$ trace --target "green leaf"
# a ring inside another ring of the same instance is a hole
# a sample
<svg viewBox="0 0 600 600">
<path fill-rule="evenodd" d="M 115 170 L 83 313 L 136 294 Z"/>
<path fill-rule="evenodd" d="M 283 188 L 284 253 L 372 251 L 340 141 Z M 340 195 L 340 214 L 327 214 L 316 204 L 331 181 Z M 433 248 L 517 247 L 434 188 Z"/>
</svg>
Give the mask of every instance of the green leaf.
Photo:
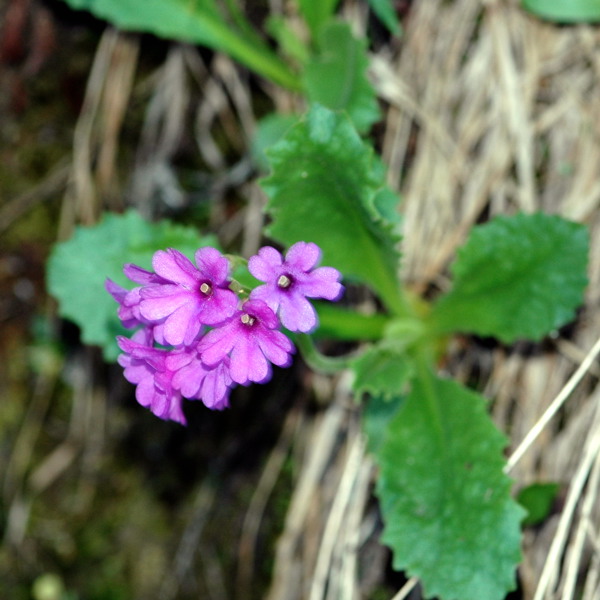
<svg viewBox="0 0 600 600">
<path fill-rule="evenodd" d="M 392 34 L 396 35 L 400 33 L 401 30 L 399 21 L 392 2 L 391 0 L 369 0 L 369 4 L 372 10 Z"/>
<path fill-rule="evenodd" d="M 413 372 L 413 366 L 411 361 L 404 350 L 395 344 L 385 341 L 371 347 L 352 362 L 352 367 L 354 374 L 353 390 L 358 395 L 365 393 L 388 400 L 403 393 L 405 387 Z"/>
<path fill-rule="evenodd" d="M 304 81 L 309 101 L 321 104 L 332 110 L 346 110 L 359 132 L 364 133 L 381 117 L 374 89 L 366 75 L 368 60 L 366 49 L 366 40 L 356 39 L 353 35 L 349 24 L 342 22 L 334 22 L 327 24 L 321 31 L 317 42 L 318 52 L 305 66 Z"/>
<path fill-rule="evenodd" d="M 65 0 L 72 8 L 88 10 L 98 17 L 109 21 L 121 29 L 151 33 L 163 38 L 180 40 L 205 45 L 213 49 L 225 52 L 251 69 L 285 87 L 295 90 L 299 89 L 297 77 L 284 62 L 275 55 L 268 46 L 250 27 L 242 18 L 238 10 L 228 15 L 215 0 L 190 1 L 186 0 Z M 236 5 L 228 3 L 230 9 Z"/>
<path fill-rule="evenodd" d="M 544 521 L 550 514 L 560 488 L 559 484 L 555 483 L 534 483 L 522 489 L 517 496 L 517 501 L 527 510 L 527 515 L 523 521 L 523 526 L 529 526 L 538 524 Z"/>
<path fill-rule="evenodd" d="M 340 0 L 299 0 L 298 7 L 309 27 L 312 33 L 313 37 L 316 37 L 322 25 L 326 23 L 331 18 Z"/>
<path fill-rule="evenodd" d="M 600 0 L 523 0 L 522 4 L 524 9 L 540 17 L 553 21 L 564 23 L 584 22 L 593 23 L 600 21 Z"/>
<path fill-rule="evenodd" d="M 363 413 L 362 425 L 364 433 L 367 437 L 367 451 L 373 454 L 377 454 L 383 442 L 387 427 L 390 421 L 397 413 L 401 405 L 405 398 L 400 395 L 396 395 L 391 398 L 385 399 L 381 397 L 375 396 L 369 398 Z"/>
<path fill-rule="evenodd" d="M 586 271 L 588 248 L 588 236 L 586 228 L 556 216 L 538 213 L 533 215 L 520 214 L 512 217 L 500 217 L 487 224 L 475 227 L 451 268 L 454 279 L 453 287 L 449 293 L 439 299 L 430 316 L 433 329 L 439 332 L 461 331 L 486 336 L 496 336 L 504 342 L 511 342 L 521 338 L 537 340 L 571 320 L 577 307 L 581 304 L 587 280 Z"/>
<path fill-rule="evenodd" d="M 310 50 L 306 41 L 302 39 L 286 18 L 281 15 L 270 15 L 267 20 L 266 27 L 267 32 L 277 41 L 283 55 L 291 58 L 296 61 L 299 65 L 304 65 L 308 59 L 310 54 Z"/>
<path fill-rule="evenodd" d="M 520 559 L 520 522 L 524 511 L 510 496 L 511 481 L 503 474 L 505 438 L 494 426 L 486 412 L 483 398 L 452 381 L 443 380 L 428 374 L 414 382 L 413 389 L 388 425 L 384 440 L 375 454 L 381 472 L 377 487 L 385 525 L 383 541 L 393 549 L 393 568 L 406 571 L 422 581 L 427 597 L 439 596 L 445 600 L 501 600 L 514 586 L 515 568 Z"/>
<path fill-rule="evenodd" d="M 150 270 L 152 257 L 159 248 L 175 247 L 192 259 L 195 250 L 202 246 L 216 244 L 213 237 L 200 237 L 195 229 L 176 225 L 166 221 L 152 224 L 144 221 L 138 213 L 130 211 L 122 215 L 107 214 L 100 223 L 92 227 L 78 227 L 71 239 L 54 247 L 47 266 L 47 280 L 49 292 L 59 301 L 59 311 L 62 316 L 73 321 L 80 327 L 82 339 L 85 343 L 102 346 L 106 361 L 114 361 L 120 352 L 115 341 L 115 335 L 126 333 L 117 317 L 118 305 L 104 287 L 106 278 L 110 278 L 123 287 L 130 289 L 136 286 L 125 277 L 122 271 L 124 263 L 133 263 Z"/>
<path fill-rule="evenodd" d="M 273 173 L 261 183 L 269 198 L 267 209 L 273 220 L 267 235 L 287 246 L 301 240 L 316 242 L 323 250 L 323 263 L 338 268 L 346 277 L 355 278 L 371 285 L 379 294 L 390 310 L 405 311 L 400 293 L 397 272 L 399 256 L 396 247 L 399 238 L 394 232 L 394 224 L 384 219 L 374 204 L 374 199 L 385 185 L 378 162 L 371 149 L 358 135 L 347 117 L 316 105 L 310 111 L 303 121 L 288 131 L 284 138 L 267 152 Z"/>
</svg>

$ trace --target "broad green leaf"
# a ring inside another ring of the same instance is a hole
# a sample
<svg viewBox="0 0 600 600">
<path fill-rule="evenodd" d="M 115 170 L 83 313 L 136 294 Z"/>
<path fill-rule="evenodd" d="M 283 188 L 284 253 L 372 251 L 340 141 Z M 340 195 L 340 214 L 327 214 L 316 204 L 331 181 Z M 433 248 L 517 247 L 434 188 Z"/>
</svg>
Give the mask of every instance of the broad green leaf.
<svg viewBox="0 0 600 600">
<path fill-rule="evenodd" d="M 393 232 L 394 224 L 384 219 L 374 204 L 374 199 L 385 186 L 378 160 L 371 149 L 359 136 L 347 117 L 316 105 L 309 112 L 303 121 L 288 131 L 284 138 L 267 152 L 272 168 L 272 175 L 261 183 L 269 198 L 267 209 L 273 220 L 268 229 L 269 236 L 287 246 L 301 240 L 316 242 L 323 250 L 323 263 L 338 268 L 345 276 L 363 281 L 377 291 L 390 310 L 403 311 L 397 274 L 399 256 L 396 247 L 399 238 Z"/>
<path fill-rule="evenodd" d="M 298 0 L 298 6 L 300 11 L 308 25 L 312 33 L 313 37 L 316 37 L 320 28 L 331 18 L 340 0 Z"/>
<path fill-rule="evenodd" d="M 523 521 L 523 526 L 529 526 L 538 524 L 545 520 L 550 514 L 560 488 L 559 484 L 555 483 L 534 483 L 522 489 L 517 496 L 517 501 L 527 510 L 527 515 Z"/>
<path fill-rule="evenodd" d="M 396 35 L 400 33 L 400 24 L 393 4 L 391 0 L 368 0 L 370 6 L 373 11 L 391 33 Z"/>
<path fill-rule="evenodd" d="M 537 340 L 572 319 L 576 308 L 581 304 L 587 280 L 586 271 L 588 248 L 588 235 L 585 227 L 555 216 L 538 213 L 531 215 L 520 214 L 512 217 L 500 217 L 487 224 L 475 227 L 451 268 L 454 279 L 453 287 L 449 293 L 438 300 L 431 315 L 431 323 L 437 332 L 468 332 L 486 336 L 495 336 L 505 342 L 512 342 L 520 338 Z"/>
<path fill-rule="evenodd" d="M 192 228 L 176 225 L 166 221 L 152 224 L 145 221 L 133 210 L 121 215 L 107 214 L 99 224 L 92 227 L 78 227 L 70 240 L 58 244 L 54 247 L 47 266 L 47 280 L 49 292 L 58 300 L 60 315 L 73 321 L 80 327 L 82 339 L 85 343 L 103 346 L 105 360 L 114 361 L 120 352 L 115 341 L 116 335 L 125 333 L 117 317 L 117 304 L 104 287 L 106 278 L 110 278 L 123 287 L 130 289 L 136 286 L 125 277 L 122 271 L 124 263 L 134 263 L 146 269 L 151 269 L 151 259 L 156 250 L 174 247 L 193 259 L 194 252 L 201 246 L 216 244 L 213 238 L 202 237 Z"/>
<path fill-rule="evenodd" d="M 438 596 L 446 600 L 500 600 L 514 587 L 516 566 L 520 559 L 520 524 L 524 511 L 510 496 L 511 481 L 503 474 L 505 438 L 494 426 L 486 412 L 484 399 L 453 381 L 440 379 L 428 374 L 424 378 L 415 380 L 412 390 L 388 424 L 384 440 L 376 452 L 380 473 L 377 488 L 385 525 L 382 541 L 393 549 L 393 568 L 406 571 L 421 580 L 427 597 Z"/>
<path fill-rule="evenodd" d="M 370 397 L 367 402 L 362 417 L 362 424 L 363 430 L 367 437 L 367 451 L 376 455 L 383 443 L 387 427 L 390 421 L 397 413 L 401 405 L 405 398 L 400 395 L 396 395 L 391 398 L 386 399 L 376 396 Z"/>
<path fill-rule="evenodd" d="M 406 385 L 413 372 L 413 366 L 410 359 L 400 346 L 387 342 L 381 342 L 368 349 L 351 363 L 354 374 L 353 390 L 358 395 L 365 393 L 388 400 L 403 393 Z"/>
<path fill-rule="evenodd" d="M 199 44 L 224 52 L 256 72 L 284 86 L 295 90 L 299 88 L 297 78 L 287 65 L 276 56 L 259 36 L 254 33 L 238 12 L 230 16 L 222 7 L 223 3 L 212 0 L 65 0 L 72 8 L 90 11 L 96 16 L 109 21 L 120 29 L 151 33 L 161 37 Z M 226 2 L 230 8 L 235 5 Z"/>
<path fill-rule="evenodd" d="M 524 9 L 542 18 L 562 23 L 587 22 L 591 23 L 600 22 L 600 0 L 523 0 L 522 3 Z"/>
<path fill-rule="evenodd" d="M 364 134 L 381 117 L 374 89 L 366 76 L 368 61 L 366 49 L 366 40 L 360 40 L 354 37 L 349 24 L 342 22 L 331 22 L 321 30 L 317 42 L 318 53 L 306 64 L 304 75 L 305 88 L 310 101 L 321 104 L 332 110 L 346 110 L 358 131 Z"/>
</svg>

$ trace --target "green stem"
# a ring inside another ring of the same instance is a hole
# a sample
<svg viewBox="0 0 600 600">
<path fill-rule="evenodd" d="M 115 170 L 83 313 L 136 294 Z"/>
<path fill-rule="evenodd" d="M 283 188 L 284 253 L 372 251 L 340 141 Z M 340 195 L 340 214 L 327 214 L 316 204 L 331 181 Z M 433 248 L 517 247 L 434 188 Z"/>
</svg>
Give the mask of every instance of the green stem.
<svg viewBox="0 0 600 600">
<path fill-rule="evenodd" d="M 390 320 L 388 316 L 380 314 L 367 315 L 341 308 L 334 305 L 322 303 L 315 303 L 319 319 L 320 326 L 316 333 L 316 337 L 329 337 L 340 340 L 349 341 L 377 341 L 383 337 L 384 329 Z"/>
<path fill-rule="evenodd" d="M 306 362 L 313 370 L 324 373 L 336 373 L 349 367 L 351 361 L 351 357 L 328 357 L 319 352 L 316 347 L 313 340 L 309 335 L 303 334 L 299 334 L 294 337 L 296 344 L 300 350 L 303 357 Z"/>
</svg>

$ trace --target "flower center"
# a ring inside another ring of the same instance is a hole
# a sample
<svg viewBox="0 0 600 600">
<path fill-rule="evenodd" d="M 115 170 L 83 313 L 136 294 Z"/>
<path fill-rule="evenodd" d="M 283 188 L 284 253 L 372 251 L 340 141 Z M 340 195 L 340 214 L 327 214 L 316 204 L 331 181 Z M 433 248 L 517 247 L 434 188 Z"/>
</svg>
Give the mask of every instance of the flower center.
<svg viewBox="0 0 600 600">
<path fill-rule="evenodd" d="M 204 282 L 199 286 L 199 291 L 206 296 L 210 296 L 212 293 L 212 287 L 209 283 L 205 282 Z"/>
<path fill-rule="evenodd" d="M 241 322 L 245 325 L 249 327 L 251 327 L 256 322 L 256 318 L 252 316 L 247 313 L 244 313 L 240 318 Z"/>
<path fill-rule="evenodd" d="M 277 286 L 281 288 L 285 289 L 289 288 L 292 284 L 292 277 L 286 274 L 281 274 L 283 275 L 280 275 L 277 281 Z"/>
</svg>

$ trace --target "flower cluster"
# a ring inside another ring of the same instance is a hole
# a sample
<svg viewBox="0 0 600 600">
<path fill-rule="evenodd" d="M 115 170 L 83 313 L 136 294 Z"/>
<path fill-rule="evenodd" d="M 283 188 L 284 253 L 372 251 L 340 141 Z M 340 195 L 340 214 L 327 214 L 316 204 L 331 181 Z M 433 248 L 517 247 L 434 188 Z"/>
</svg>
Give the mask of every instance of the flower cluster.
<svg viewBox="0 0 600 600">
<path fill-rule="evenodd" d="M 105 286 L 119 305 L 118 314 L 125 328 L 139 328 L 130 339 L 121 336 L 116 339 L 122 351 L 119 360 L 127 380 L 136 385 L 136 400 L 160 418 L 185 423 L 181 399 L 200 400 L 209 408 L 219 410 L 228 406 L 230 390 L 237 384 L 264 383 L 270 379 L 273 365 L 288 367 L 295 348 L 289 338 L 280 330 L 281 326 L 292 332 L 310 333 L 317 325 L 317 316 L 308 298 L 337 300 L 343 291 L 340 272 L 331 267 L 316 267 L 322 254 L 315 243 L 299 242 L 290 247 L 285 258 L 274 248 L 266 246 L 248 260 L 248 270 L 261 283 L 242 299 L 231 288 L 231 266 L 229 260 L 213 247 L 203 247 L 195 253 L 195 264 L 177 250 L 156 251 L 152 260 L 153 273 L 130 263 L 124 266 L 124 274 L 138 286 L 128 291 L 108 279 Z"/>
</svg>

